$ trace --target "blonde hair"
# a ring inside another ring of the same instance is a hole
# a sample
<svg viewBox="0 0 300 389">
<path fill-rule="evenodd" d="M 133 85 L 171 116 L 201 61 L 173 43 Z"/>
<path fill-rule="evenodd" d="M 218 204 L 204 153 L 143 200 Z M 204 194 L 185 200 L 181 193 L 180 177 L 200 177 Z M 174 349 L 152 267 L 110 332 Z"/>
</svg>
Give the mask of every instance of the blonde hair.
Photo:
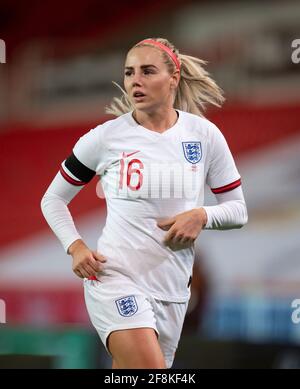
<svg viewBox="0 0 300 389">
<path fill-rule="evenodd" d="M 166 39 L 160 38 L 149 38 L 161 43 L 170 48 L 177 57 L 180 63 L 180 79 L 175 98 L 174 104 L 174 108 L 201 116 L 202 117 L 208 103 L 215 106 L 220 107 L 225 100 L 222 90 L 214 81 L 203 67 L 207 62 L 198 58 L 187 55 L 180 54 L 173 44 Z M 131 102 L 125 90 L 116 83 L 112 82 L 123 91 L 121 98 L 114 98 L 110 106 L 105 109 L 106 113 L 112 114 L 118 116 L 134 110 L 134 106 Z M 160 50 L 171 75 L 176 70 L 176 66 L 170 56 L 165 51 Z M 146 46 L 157 47 L 146 42 L 136 44 L 133 48 Z"/>
</svg>

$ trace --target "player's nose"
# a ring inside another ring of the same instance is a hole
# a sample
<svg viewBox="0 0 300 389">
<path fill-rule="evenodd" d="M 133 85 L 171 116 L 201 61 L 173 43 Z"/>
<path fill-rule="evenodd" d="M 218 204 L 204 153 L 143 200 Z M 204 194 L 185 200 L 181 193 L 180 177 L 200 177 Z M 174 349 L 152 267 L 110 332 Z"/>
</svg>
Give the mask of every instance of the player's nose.
<svg viewBox="0 0 300 389">
<path fill-rule="evenodd" d="M 136 73 L 132 78 L 132 87 L 140 86 L 142 85 L 141 76 L 140 74 Z"/>
</svg>

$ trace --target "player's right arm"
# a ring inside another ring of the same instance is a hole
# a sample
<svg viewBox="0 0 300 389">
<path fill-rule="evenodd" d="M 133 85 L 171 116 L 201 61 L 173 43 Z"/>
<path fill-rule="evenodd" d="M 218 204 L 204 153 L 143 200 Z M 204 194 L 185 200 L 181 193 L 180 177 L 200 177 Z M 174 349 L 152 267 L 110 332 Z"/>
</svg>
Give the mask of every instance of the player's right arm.
<svg viewBox="0 0 300 389">
<path fill-rule="evenodd" d="M 73 257 L 73 270 L 77 276 L 81 278 L 95 276 L 102 268 L 105 258 L 98 253 L 89 249 L 82 239 L 75 226 L 74 221 L 68 207 L 68 205 L 79 192 L 95 175 L 99 170 L 99 147 L 96 129 L 83 136 L 76 144 L 71 155 L 63 162 L 59 171 L 51 183 L 44 195 L 41 201 L 41 206 L 42 212 L 47 222 L 64 247 L 65 251 Z"/>
<path fill-rule="evenodd" d="M 103 267 L 103 263 L 107 261 L 102 255 L 95 251 L 91 251 L 86 245 L 82 239 L 78 239 L 69 246 L 68 250 L 69 254 L 73 256 L 73 265 L 72 267 L 75 274 L 81 278 L 85 278 L 96 277 L 97 273 L 101 271 Z"/>
</svg>

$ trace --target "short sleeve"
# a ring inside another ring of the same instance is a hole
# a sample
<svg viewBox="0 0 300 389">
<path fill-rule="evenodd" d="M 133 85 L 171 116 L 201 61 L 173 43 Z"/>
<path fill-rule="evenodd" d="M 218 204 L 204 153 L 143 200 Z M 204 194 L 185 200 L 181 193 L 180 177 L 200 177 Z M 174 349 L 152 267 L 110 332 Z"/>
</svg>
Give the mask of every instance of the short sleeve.
<svg viewBox="0 0 300 389">
<path fill-rule="evenodd" d="M 73 149 L 73 153 L 78 160 L 84 165 L 91 170 L 97 172 L 97 168 L 99 164 L 99 159 L 101 155 L 101 151 L 100 138 L 99 140 L 101 130 L 99 126 L 91 130 L 81 137 L 79 139 L 75 145 Z"/>
<path fill-rule="evenodd" d="M 215 125 L 211 123 L 211 126 L 209 136 L 209 166 L 206 181 L 213 193 L 217 194 L 226 192 L 232 190 L 241 185 L 241 178 L 228 145 L 225 138 L 219 129 Z"/>
<path fill-rule="evenodd" d="M 72 154 L 62 163 L 60 171 L 65 180 L 71 184 L 77 186 L 82 186 L 87 184 L 96 174 L 101 175 L 104 170 L 105 158 L 105 147 L 100 137 L 102 128 L 103 127 L 99 126 L 91 130 L 81 137 L 74 146 Z"/>
</svg>

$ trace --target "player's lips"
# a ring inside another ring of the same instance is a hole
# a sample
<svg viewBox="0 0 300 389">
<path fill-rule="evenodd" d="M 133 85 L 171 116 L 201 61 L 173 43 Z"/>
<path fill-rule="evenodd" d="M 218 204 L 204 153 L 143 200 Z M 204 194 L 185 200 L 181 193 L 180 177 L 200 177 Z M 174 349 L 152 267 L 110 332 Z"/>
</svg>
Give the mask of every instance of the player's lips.
<svg viewBox="0 0 300 389">
<path fill-rule="evenodd" d="M 139 91 L 135 91 L 133 94 L 133 96 L 134 100 L 139 101 L 143 100 L 144 96 L 145 98 L 146 96 L 143 92 Z"/>
</svg>

